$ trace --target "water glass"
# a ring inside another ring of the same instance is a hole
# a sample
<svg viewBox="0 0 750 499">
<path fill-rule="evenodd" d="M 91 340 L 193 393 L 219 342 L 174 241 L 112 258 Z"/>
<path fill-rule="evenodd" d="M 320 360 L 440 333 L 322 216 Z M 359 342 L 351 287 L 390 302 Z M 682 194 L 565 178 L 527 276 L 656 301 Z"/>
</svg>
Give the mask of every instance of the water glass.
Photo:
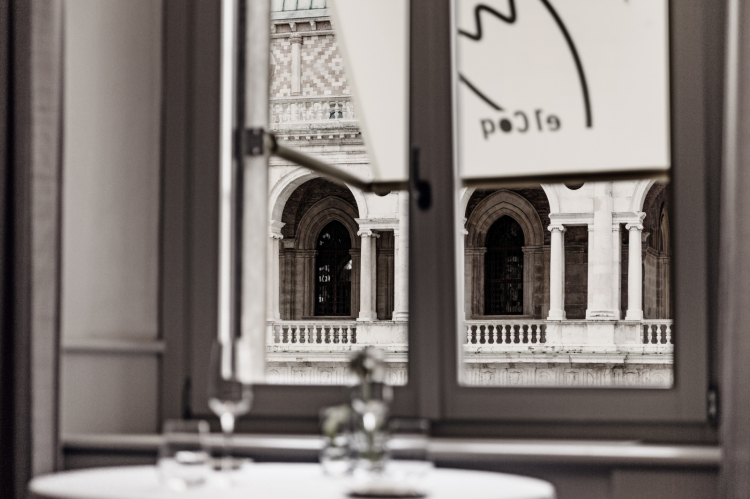
<svg viewBox="0 0 750 499">
<path fill-rule="evenodd" d="M 420 488 L 425 485 L 426 478 L 433 466 L 429 452 L 430 421 L 426 419 L 414 418 L 392 418 L 388 424 L 388 442 L 387 446 L 389 458 L 387 473 L 392 479 Z"/>
<path fill-rule="evenodd" d="M 211 470 L 210 459 L 206 444 L 206 438 L 209 434 L 209 426 L 207 422 L 202 420 L 168 420 L 164 423 L 163 442 L 159 450 L 158 468 L 161 481 L 170 488 L 177 490 L 183 490 L 200 486 L 205 483 Z"/>
</svg>

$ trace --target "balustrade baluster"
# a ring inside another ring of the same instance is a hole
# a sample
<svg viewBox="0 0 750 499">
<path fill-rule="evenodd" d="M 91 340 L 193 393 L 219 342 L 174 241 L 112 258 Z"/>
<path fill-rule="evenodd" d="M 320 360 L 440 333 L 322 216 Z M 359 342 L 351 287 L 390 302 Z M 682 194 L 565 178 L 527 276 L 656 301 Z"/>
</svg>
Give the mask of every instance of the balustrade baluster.
<svg viewBox="0 0 750 499">
<path fill-rule="evenodd" d="M 670 324 L 666 324 L 666 333 L 665 331 L 666 337 L 666 342 L 668 345 L 673 343 L 673 340 L 671 326 Z"/>
<path fill-rule="evenodd" d="M 281 103 L 282 109 L 280 117 L 280 122 L 285 123 L 289 121 L 289 117 L 290 105 L 289 103 Z"/>
<path fill-rule="evenodd" d="M 493 326 L 493 344 L 498 344 L 498 326 L 499 325 L 495 324 Z"/>
<path fill-rule="evenodd" d="M 298 122 L 299 120 L 299 107 L 297 103 L 292 103 L 291 106 L 291 121 L 294 122 Z"/>
<path fill-rule="evenodd" d="M 658 333 L 659 329 L 656 324 L 651 326 L 652 332 L 652 344 L 658 344 L 659 342 Z"/>
<path fill-rule="evenodd" d="M 472 328 L 472 326 L 471 325 L 467 325 L 466 332 L 466 342 L 467 344 L 471 344 Z"/>
</svg>

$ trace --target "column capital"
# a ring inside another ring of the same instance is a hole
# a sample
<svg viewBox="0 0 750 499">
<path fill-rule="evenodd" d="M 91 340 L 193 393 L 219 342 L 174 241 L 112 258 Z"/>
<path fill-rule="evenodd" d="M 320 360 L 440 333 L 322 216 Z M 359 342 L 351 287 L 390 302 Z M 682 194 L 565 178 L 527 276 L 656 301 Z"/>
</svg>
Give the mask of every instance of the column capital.
<svg viewBox="0 0 750 499">
<path fill-rule="evenodd" d="M 565 226 L 562 224 L 557 223 L 553 223 L 548 226 L 548 230 L 551 232 L 558 231 L 562 233 L 563 233 L 567 230 Z"/>
<path fill-rule="evenodd" d="M 268 234 L 270 238 L 279 239 L 283 239 L 283 235 L 281 234 L 281 230 L 286 224 L 282 222 L 274 220 L 270 220 L 268 227 Z"/>
<path fill-rule="evenodd" d="M 643 225 L 640 223 L 630 223 L 626 224 L 626 230 L 632 231 L 633 230 L 643 231 Z"/>
<path fill-rule="evenodd" d="M 364 229 L 357 232 L 357 235 L 364 238 L 364 237 L 379 238 L 380 236 L 372 231 L 368 229 Z"/>
<path fill-rule="evenodd" d="M 302 44 L 303 40 L 302 41 L 302 37 L 300 34 L 294 33 L 296 34 L 293 34 L 289 37 L 290 43 L 295 44 Z"/>
<path fill-rule="evenodd" d="M 620 223 L 618 222 L 614 222 L 612 225 L 612 231 L 615 232 L 620 232 L 621 230 Z"/>
</svg>

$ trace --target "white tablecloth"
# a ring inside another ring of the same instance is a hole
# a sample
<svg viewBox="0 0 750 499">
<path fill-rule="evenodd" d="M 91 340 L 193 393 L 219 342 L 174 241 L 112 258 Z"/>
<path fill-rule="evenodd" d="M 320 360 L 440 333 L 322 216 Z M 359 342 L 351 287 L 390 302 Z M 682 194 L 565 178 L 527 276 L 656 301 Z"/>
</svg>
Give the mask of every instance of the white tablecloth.
<svg viewBox="0 0 750 499">
<path fill-rule="evenodd" d="M 173 491 L 160 483 L 157 468 L 150 466 L 101 468 L 58 473 L 34 478 L 28 486 L 35 497 L 50 499 L 281 499 L 344 499 L 353 484 L 352 479 L 338 479 L 325 476 L 319 464 L 272 463 L 268 464 L 252 464 L 235 475 L 235 485 L 230 488 L 212 481 L 200 487 L 184 491 Z M 425 481 L 429 499 L 554 499 L 555 493 L 552 485 L 541 480 L 507 474 L 449 469 L 435 469 L 430 471 Z"/>
</svg>

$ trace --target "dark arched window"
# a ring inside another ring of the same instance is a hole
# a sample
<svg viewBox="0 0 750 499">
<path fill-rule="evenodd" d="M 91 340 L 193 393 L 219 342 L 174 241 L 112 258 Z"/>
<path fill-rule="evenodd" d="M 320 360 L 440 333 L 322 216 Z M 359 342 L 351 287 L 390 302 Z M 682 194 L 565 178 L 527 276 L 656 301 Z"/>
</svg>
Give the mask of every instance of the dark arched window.
<svg viewBox="0 0 750 499">
<path fill-rule="evenodd" d="M 524 234 L 519 224 L 509 216 L 503 216 L 493 224 L 487 234 L 486 245 L 487 251 L 485 255 L 485 282 L 484 311 L 485 315 L 523 315 L 523 258 Z"/>
<path fill-rule="evenodd" d="M 351 239 L 348 231 L 343 224 L 337 221 L 333 221 L 326 225 L 320 233 L 316 245 L 317 251 L 315 273 L 315 316 L 351 316 L 351 279 L 352 261 L 350 253 L 351 245 Z"/>
</svg>

